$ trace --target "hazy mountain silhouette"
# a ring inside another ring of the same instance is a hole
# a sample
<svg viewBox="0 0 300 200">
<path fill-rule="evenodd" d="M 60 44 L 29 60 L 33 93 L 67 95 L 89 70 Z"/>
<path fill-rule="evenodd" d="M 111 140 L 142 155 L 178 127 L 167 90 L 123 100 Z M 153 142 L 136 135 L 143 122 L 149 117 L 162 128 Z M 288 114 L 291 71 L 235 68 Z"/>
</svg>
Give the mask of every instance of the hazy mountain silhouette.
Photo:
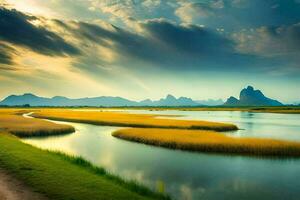
<svg viewBox="0 0 300 200">
<path fill-rule="evenodd" d="M 141 101 L 134 101 L 119 97 L 104 96 L 89 98 L 81 98 L 73 99 L 61 96 L 56 96 L 51 98 L 41 97 L 28 93 L 21 95 L 10 95 L 0 102 L 0 105 L 11 106 L 21 106 L 27 104 L 31 106 L 97 106 L 109 107 L 116 106 L 202 106 L 215 106 L 219 105 L 232 106 L 278 106 L 283 104 L 276 100 L 265 97 L 263 93 L 259 90 L 254 90 L 253 86 L 248 86 L 247 88 L 243 89 L 240 93 L 239 99 L 232 97 L 228 98 L 224 105 L 222 99 L 216 100 L 198 100 L 196 101 L 190 98 L 186 97 L 181 97 L 177 98 L 169 94 L 164 98 L 155 101 L 148 99 Z"/>
<path fill-rule="evenodd" d="M 213 100 L 215 99 L 210 99 L 206 100 L 197 100 L 196 102 L 202 105 L 211 106 L 217 106 L 225 104 L 223 103 L 225 102 L 221 99 Z"/>
<path fill-rule="evenodd" d="M 230 96 L 224 104 L 225 105 L 238 105 L 240 103 L 238 99 L 232 96 L 231 97 Z"/>
<path fill-rule="evenodd" d="M 190 98 L 184 97 L 176 98 L 170 94 L 165 97 L 166 98 L 161 98 L 161 99 L 157 101 L 153 101 L 149 99 L 144 100 L 139 103 L 142 106 L 197 106 L 201 105 L 201 104 L 195 101 Z"/>
<path fill-rule="evenodd" d="M 132 106 L 136 105 L 136 102 L 132 101 L 119 97 L 110 97 L 106 96 L 90 98 L 86 98 L 72 99 L 64 97 L 58 96 L 51 98 L 38 97 L 38 96 L 31 94 L 25 94 L 23 95 L 13 95 L 9 96 L 2 101 L 1 100 L 0 105 L 14 106 L 28 104 L 32 106 Z"/>
<path fill-rule="evenodd" d="M 282 103 L 278 101 L 267 97 L 259 90 L 253 90 L 255 89 L 251 86 L 247 86 L 249 87 L 243 89 L 240 93 L 240 96 L 238 100 L 237 98 L 230 96 L 232 97 L 228 98 L 224 105 L 229 106 L 278 106 L 283 105 Z"/>
<path fill-rule="evenodd" d="M 13 95 L 6 97 L 2 102 L 1 100 L 0 105 L 13 106 L 21 106 L 27 104 L 31 106 L 102 106 L 106 107 L 113 106 L 196 106 L 201 104 L 194 101 L 190 98 L 184 97 L 176 98 L 171 95 L 167 95 L 166 98 L 163 98 L 157 101 L 153 101 L 149 99 L 140 102 L 136 101 L 132 101 L 124 98 L 118 97 L 103 96 L 99 97 L 87 98 L 83 98 L 73 99 L 61 96 L 57 96 L 50 98 L 40 97 L 29 93 L 22 95 Z"/>
</svg>

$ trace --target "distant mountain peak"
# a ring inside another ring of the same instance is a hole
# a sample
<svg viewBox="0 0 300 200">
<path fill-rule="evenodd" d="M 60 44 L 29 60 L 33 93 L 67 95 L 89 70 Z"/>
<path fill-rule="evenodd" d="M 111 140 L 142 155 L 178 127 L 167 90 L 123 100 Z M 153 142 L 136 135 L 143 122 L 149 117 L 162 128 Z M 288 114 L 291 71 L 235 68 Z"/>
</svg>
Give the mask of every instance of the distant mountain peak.
<svg viewBox="0 0 300 200">
<path fill-rule="evenodd" d="M 166 96 L 167 101 L 168 100 L 176 100 L 176 99 L 173 95 L 169 94 Z"/>
<path fill-rule="evenodd" d="M 225 105 L 231 105 L 238 104 L 239 100 L 236 98 L 232 96 L 230 96 L 225 103 Z"/>
<path fill-rule="evenodd" d="M 239 99 L 232 97 L 228 98 L 224 105 L 229 106 L 279 106 L 283 104 L 278 101 L 267 97 L 259 90 L 255 90 L 254 87 L 250 86 L 248 86 L 248 87 L 241 90 L 240 94 Z"/>
<path fill-rule="evenodd" d="M 145 105 L 150 105 L 154 102 L 150 99 L 147 99 L 143 100 L 139 102 L 142 106 Z"/>
<path fill-rule="evenodd" d="M 194 101 L 190 98 L 186 97 L 181 97 L 177 98 L 174 96 L 170 94 L 169 94 L 164 98 L 162 98 L 156 101 L 153 101 L 149 99 L 145 99 L 145 100 L 139 102 L 139 105 L 142 106 L 195 106 L 200 105 L 198 102 Z"/>
<path fill-rule="evenodd" d="M 37 97 L 37 96 L 31 93 L 25 93 L 22 95 L 19 96 L 33 97 Z"/>
<path fill-rule="evenodd" d="M 59 98 L 67 98 L 63 96 L 55 96 L 53 97 L 52 98 L 52 99 Z"/>
<path fill-rule="evenodd" d="M 247 86 L 246 90 L 253 91 L 254 91 L 254 87 L 249 85 L 250 86 Z"/>
<path fill-rule="evenodd" d="M 178 100 L 193 100 L 191 98 L 187 97 L 179 97 Z"/>
</svg>

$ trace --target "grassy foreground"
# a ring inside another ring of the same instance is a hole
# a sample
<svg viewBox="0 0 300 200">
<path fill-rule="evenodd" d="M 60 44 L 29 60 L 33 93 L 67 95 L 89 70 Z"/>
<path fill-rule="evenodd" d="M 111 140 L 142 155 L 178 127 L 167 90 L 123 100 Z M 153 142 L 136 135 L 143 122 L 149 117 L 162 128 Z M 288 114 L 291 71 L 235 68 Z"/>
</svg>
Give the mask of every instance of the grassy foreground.
<svg viewBox="0 0 300 200">
<path fill-rule="evenodd" d="M 89 199 L 93 200 L 102 199 L 100 200 L 127 199 L 168 199 L 168 198 L 150 191 L 150 190 L 131 182 L 126 182 L 117 177 L 110 175 L 102 169 L 95 167 L 81 158 L 70 157 L 62 154 L 44 151 L 23 143 L 17 138 L 8 134 L 0 133 L 0 167 L 6 169 L 13 174 L 17 178 L 23 181 L 37 192 L 43 194 L 51 199 L 62 200 L 85 200 Z"/>
<path fill-rule="evenodd" d="M 39 118 L 43 118 L 55 120 L 60 120 L 74 122 L 86 123 L 98 125 L 117 126 L 129 127 L 150 128 L 162 128 L 185 129 L 191 129 L 210 130 L 221 131 L 238 130 L 237 126 L 232 124 L 213 122 L 204 121 L 186 120 L 166 119 L 162 118 L 156 118 L 161 116 L 157 115 L 141 114 L 132 114 L 119 112 L 103 111 L 92 111 L 86 112 L 67 109 L 42 109 L 34 112 L 33 116 Z"/>
<path fill-rule="evenodd" d="M 160 194 L 153 192 L 148 189 L 133 182 L 127 182 L 115 176 L 109 174 L 103 169 L 94 166 L 90 163 L 81 158 L 68 156 L 60 153 L 56 153 L 45 151 L 39 149 L 23 143 L 16 137 L 11 134 L 21 137 L 38 136 L 52 135 L 73 132 L 74 128 L 70 126 L 54 123 L 39 119 L 24 118 L 21 114 L 30 112 L 30 110 L 6 109 L 0 109 L 0 167 L 5 169 L 32 188 L 36 191 L 43 194 L 51 199 L 63 200 L 110 199 L 169 199 Z"/>
<path fill-rule="evenodd" d="M 269 139 L 243 138 L 235 138 L 211 131 L 189 130 L 161 129 L 132 128 L 131 128 L 114 131 L 113 136 L 123 139 L 152 145 L 165 147 L 167 148 L 194 151 L 230 154 L 250 155 L 257 156 L 287 157 L 300 157 L 300 143 Z"/>
<path fill-rule="evenodd" d="M 74 132 L 75 130 L 72 126 L 52 123 L 44 120 L 27 118 L 21 116 L 22 113 L 29 112 L 25 110 L 5 109 L 1 109 L 0 112 L 0 130 L 9 132 L 20 137 L 44 136 L 51 135 L 57 135 L 69 133 Z"/>
</svg>

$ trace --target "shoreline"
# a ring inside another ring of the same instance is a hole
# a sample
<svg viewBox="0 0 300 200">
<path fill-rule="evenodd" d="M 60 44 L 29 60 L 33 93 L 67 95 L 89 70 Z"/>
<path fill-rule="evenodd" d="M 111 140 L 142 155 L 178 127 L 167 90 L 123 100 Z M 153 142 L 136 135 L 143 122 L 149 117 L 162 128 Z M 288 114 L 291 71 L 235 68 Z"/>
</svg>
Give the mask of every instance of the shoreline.
<svg viewBox="0 0 300 200">
<path fill-rule="evenodd" d="M 20 181 L 25 183 L 39 193 L 44 194 L 51 199 L 63 200 L 68 199 L 84 200 L 89 199 L 160 199 L 166 200 L 171 199 L 163 194 L 155 192 L 142 185 L 138 184 L 133 181 L 126 181 L 119 177 L 108 173 L 105 169 L 96 166 L 81 157 L 71 156 L 57 152 L 46 151 L 24 143 L 19 138 L 20 136 L 25 137 L 49 136 L 61 134 L 67 129 L 68 133 L 75 131 L 74 127 L 68 125 L 58 124 L 45 120 L 33 118 L 28 118 L 21 115 L 24 114 L 24 110 L 1 110 L 0 115 L 0 128 L 3 128 L 0 132 L 0 167 L 12 174 Z M 61 177 L 58 182 L 57 177 Z"/>
<path fill-rule="evenodd" d="M 25 183 L 39 193 L 44 194 L 51 199 L 59 199 L 57 200 L 72 199 L 82 200 L 89 199 L 156 199 L 169 200 L 169 197 L 151 190 L 133 181 L 125 181 L 121 178 L 117 176 L 109 174 L 104 168 L 97 167 L 84 159 L 80 157 L 66 155 L 64 153 L 42 150 L 31 145 L 23 143 L 16 137 L 2 132 L 0 135 L 0 144 L 5 150 L 0 150 L 0 168 L 2 168 L 13 174 L 19 180 Z M 62 177 L 58 183 L 57 181 L 57 177 Z M 95 188 L 102 188 L 96 190 Z"/>
<path fill-rule="evenodd" d="M 138 110 L 161 111 L 168 110 L 191 111 L 238 111 L 242 112 L 261 113 L 267 113 L 290 114 L 300 114 L 300 106 L 292 106 L 289 105 L 285 106 L 243 106 L 239 107 L 213 106 L 205 106 L 195 107 L 191 106 L 183 107 L 185 106 L 173 107 L 150 107 L 152 106 L 146 107 L 137 107 L 139 106 L 132 107 L 128 106 L 128 107 L 108 107 L 80 106 L 71 106 L 61 107 L 57 106 L 49 107 L 45 106 L 45 107 L 41 106 L 25 107 L 20 106 L 2 107 L 0 105 L 0 110 L 3 109 L 12 109 L 10 110 L 16 109 L 21 110 L 19 109 L 28 110 L 49 109 L 49 110 L 60 109 L 69 109 L 76 110 L 85 109 L 86 111 L 91 110 L 119 110 L 117 109 L 126 110 Z"/>
<path fill-rule="evenodd" d="M 211 153 L 227 155 L 237 155 L 244 156 L 263 157 L 278 158 L 282 159 L 287 158 L 300 158 L 300 142 L 295 142 L 280 140 L 257 138 L 236 138 L 228 136 L 212 131 L 197 131 L 168 129 L 152 129 L 152 130 L 140 128 L 128 128 L 126 129 L 119 129 L 112 133 L 114 137 L 125 140 L 144 144 L 159 147 L 165 147 L 163 148 L 203 153 Z"/>
</svg>

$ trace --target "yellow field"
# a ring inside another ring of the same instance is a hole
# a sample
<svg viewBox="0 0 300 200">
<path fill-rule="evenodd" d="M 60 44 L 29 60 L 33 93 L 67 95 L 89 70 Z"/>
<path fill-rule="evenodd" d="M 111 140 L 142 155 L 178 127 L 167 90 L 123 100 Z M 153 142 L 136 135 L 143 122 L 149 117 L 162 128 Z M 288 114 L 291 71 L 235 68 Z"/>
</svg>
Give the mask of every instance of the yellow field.
<svg viewBox="0 0 300 200">
<path fill-rule="evenodd" d="M 193 129 L 212 130 L 219 131 L 238 130 L 237 126 L 230 124 L 204 121 L 184 120 L 168 119 L 156 118 L 160 115 L 140 114 L 132 114 L 120 112 L 104 111 L 90 111 L 86 112 L 67 109 L 42 109 L 34 112 L 33 116 L 39 118 L 46 118 L 48 119 L 59 120 L 77 122 L 87 123 L 99 125 L 120 126 L 132 127 L 153 128 L 163 128 L 186 129 Z"/>
<path fill-rule="evenodd" d="M 75 131 L 73 127 L 67 125 L 57 124 L 43 120 L 37 119 L 32 119 L 21 116 L 21 114 L 29 111 L 25 111 L 14 109 L 1 109 L 0 112 L 0 130 L 2 131 L 6 131 L 18 136 L 23 137 L 52 135 L 56 135 L 61 134 L 74 132 Z"/>
<path fill-rule="evenodd" d="M 0 109 L 0 130 L 6 131 L 21 137 L 31 136 L 50 135 L 69 133 L 74 131 L 73 127 L 66 125 L 57 124 L 39 119 L 24 118 L 21 114 L 34 111 L 34 117 L 67 121 L 87 123 L 99 125 L 103 125 L 135 127 L 136 128 L 123 129 L 116 131 L 113 136 L 124 139 L 159 146 L 176 149 L 205 152 L 225 153 L 232 154 L 244 154 L 262 156 L 292 156 L 296 157 L 300 156 L 300 143 L 276 140 L 268 139 L 244 138 L 235 138 L 224 135 L 215 131 L 237 130 L 236 125 L 202 121 L 167 119 L 157 118 L 159 115 L 141 114 L 131 114 L 124 112 L 102 111 L 90 111 L 86 112 L 82 111 L 67 109 L 39 109 L 34 110 L 30 109 Z"/>
<path fill-rule="evenodd" d="M 227 136 L 213 131 L 193 130 L 158 129 L 136 128 L 120 129 L 113 133 L 113 136 L 123 139 L 152 145 L 165 147 L 173 149 L 177 149 L 193 151 L 218 153 L 237 154 L 242 154 L 260 156 L 293 157 L 300 157 L 300 143 L 268 139 L 244 138 L 236 138 Z"/>
<path fill-rule="evenodd" d="M 250 112 L 269 113 L 293 114 L 300 114 L 300 106 L 282 106 L 278 107 L 138 107 L 120 108 L 125 110 L 128 109 L 147 110 L 156 111 L 171 110 L 190 111 L 235 111 Z M 117 109 L 121 109 L 119 108 L 114 108 Z M 111 109 L 113 108 L 108 108 Z"/>
</svg>

